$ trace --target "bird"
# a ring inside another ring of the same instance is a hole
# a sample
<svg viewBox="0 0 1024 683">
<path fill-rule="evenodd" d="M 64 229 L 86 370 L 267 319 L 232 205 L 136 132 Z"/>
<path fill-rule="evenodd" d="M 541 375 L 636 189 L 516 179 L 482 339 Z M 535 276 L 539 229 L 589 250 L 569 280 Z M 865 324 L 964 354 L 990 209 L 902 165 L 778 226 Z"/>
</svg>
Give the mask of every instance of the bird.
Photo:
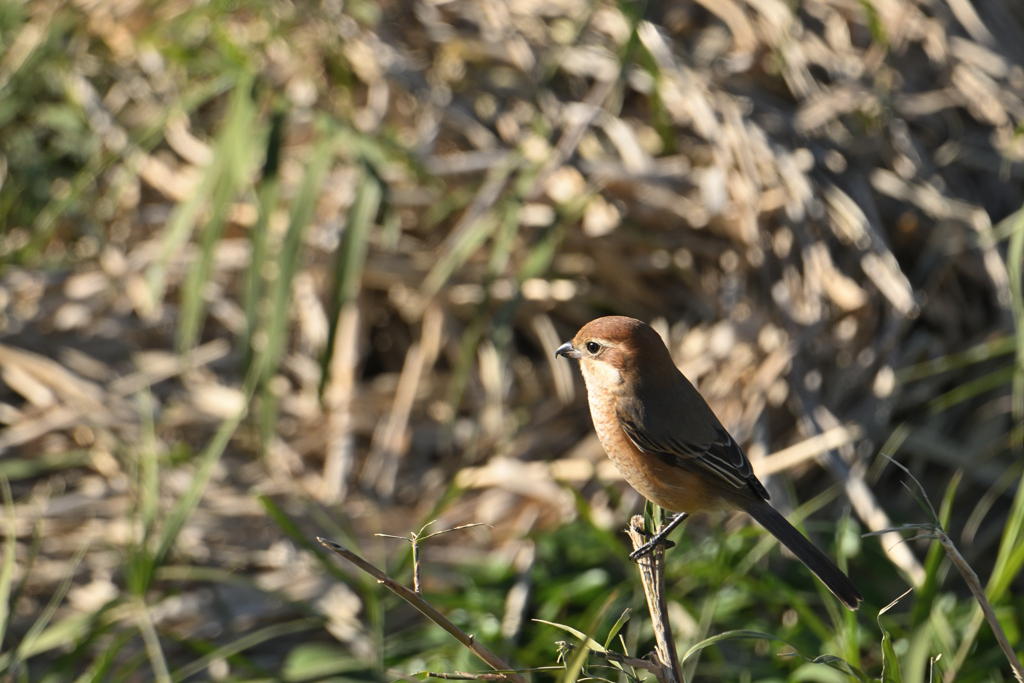
<svg viewBox="0 0 1024 683">
<path fill-rule="evenodd" d="M 633 560 L 666 543 L 664 538 L 689 514 L 727 510 L 743 510 L 787 547 L 848 609 L 856 610 L 863 597 L 847 575 L 768 503 L 769 493 L 755 475 L 745 452 L 722 424 L 702 396 L 677 367 L 660 335 L 645 322 L 626 316 L 607 316 L 590 321 L 570 341 L 558 347 L 554 355 L 578 360 L 585 381 L 592 421 L 603 448 L 628 483 L 648 500 L 678 515 L 651 540 L 631 555 Z"/>
</svg>

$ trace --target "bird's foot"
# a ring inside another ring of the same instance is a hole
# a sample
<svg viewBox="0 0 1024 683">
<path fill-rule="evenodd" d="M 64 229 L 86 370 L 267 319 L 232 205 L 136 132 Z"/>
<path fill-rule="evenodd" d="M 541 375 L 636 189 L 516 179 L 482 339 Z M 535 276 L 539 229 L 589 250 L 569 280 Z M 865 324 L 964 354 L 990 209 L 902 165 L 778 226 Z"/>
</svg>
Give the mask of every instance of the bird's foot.
<svg viewBox="0 0 1024 683">
<path fill-rule="evenodd" d="M 654 551 L 654 549 L 660 546 L 666 550 L 675 546 L 675 543 L 667 539 L 668 534 L 676 528 L 689 515 L 686 513 L 679 513 L 664 527 L 647 542 L 643 545 L 632 552 L 629 556 L 629 560 L 636 561 Z"/>
<path fill-rule="evenodd" d="M 669 540 L 662 537 L 659 534 L 652 537 L 649 541 L 629 554 L 629 559 L 633 561 L 637 561 L 641 558 L 651 553 L 659 546 L 667 550 L 675 546 L 675 542 Z"/>
</svg>

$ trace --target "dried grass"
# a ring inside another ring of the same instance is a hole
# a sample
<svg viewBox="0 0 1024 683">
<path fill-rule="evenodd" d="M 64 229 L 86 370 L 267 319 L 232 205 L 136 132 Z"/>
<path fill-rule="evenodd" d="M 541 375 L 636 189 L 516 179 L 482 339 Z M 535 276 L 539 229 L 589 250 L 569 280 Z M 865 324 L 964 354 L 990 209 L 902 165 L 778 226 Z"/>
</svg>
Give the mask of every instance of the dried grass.
<svg viewBox="0 0 1024 683">
<path fill-rule="evenodd" d="M 326 140 L 316 121 L 325 113 L 351 122 L 350 132 L 324 162 L 283 303 L 289 328 L 249 428 L 239 430 L 173 551 L 180 560 L 241 570 L 300 599 L 326 592 L 326 580 L 304 550 L 281 546 L 250 494 L 340 506 L 358 533 L 405 532 L 437 505 L 451 481 L 468 490 L 443 512 L 446 524 L 481 521 L 496 525 L 490 545 L 515 544 L 534 527 L 562 523 L 577 513 L 558 480 L 580 487 L 603 523 L 620 528 L 637 499 L 628 493 L 614 510 L 594 480 L 617 479 L 591 435 L 578 379 L 551 358 L 555 347 L 596 314 L 621 312 L 654 322 L 678 360 L 765 473 L 786 470 L 811 487 L 823 485 L 817 462 L 846 486 L 863 525 L 876 532 L 911 508 L 889 495 L 895 485 L 866 470 L 895 425 L 911 418 L 916 435 L 902 444 L 912 469 L 934 485 L 960 466 L 986 488 L 1009 459 L 1008 379 L 931 414 L 926 401 L 1001 365 L 998 355 L 908 384 L 895 380 L 897 370 L 1012 332 L 1011 281 L 1002 240 L 1015 228 L 996 226 L 1024 204 L 1024 62 L 1022 18 L 1015 2 L 810 1 L 728 0 L 651 4 L 456 0 L 298 9 L 284 5 L 218 16 L 219 27 L 257 73 L 255 123 L 262 132 L 274 106 L 288 109 L 277 174 L 280 202 L 261 214 L 259 149 L 238 153 L 236 188 L 219 210 L 203 181 L 218 162 L 216 139 L 233 81 L 169 57 L 165 34 L 153 23 L 180 24 L 189 43 L 211 50 L 189 3 L 35 3 L 0 63 L 0 92 L 27 75 L 55 13 L 80 21 L 65 69 L 54 72 L 81 114 L 92 151 L 69 178 L 57 179 L 34 216 L 7 209 L 0 279 L 0 422 L 4 458 L 59 463 L 15 483 L 19 558 L 38 524 L 44 540 L 25 591 L 45 596 L 80 543 L 94 541 L 71 604 L 92 605 L 110 592 L 110 550 L 138 534 L 127 522 L 134 452 L 150 439 L 162 459 L 182 441 L 200 449 L 221 421 L 243 408 L 243 339 L 251 316 L 269 314 L 243 295 L 255 230 L 264 229 L 268 253 L 282 255 L 308 166 Z M 254 605 L 252 614 L 213 615 L 213 604 L 238 604 L 193 592 L 150 616 L 157 627 L 190 630 L 225 619 L 257 624 L 280 616 L 281 604 Z M 384 190 L 382 209 L 370 208 L 360 277 L 334 292 L 338 245 L 350 236 L 368 176 Z M 205 258 L 200 342 L 177 346 L 188 279 Z M 184 489 L 188 467 L 171 470 L 160 483 L 162 507 Z M 989 554 L 998 537 L 982 534 L 966 552 L 971 560 Z M 921 566 L 902 545 L 900 566 L 917 581 Z M 356 623 L 331 631 L 353 644 L 366 636 Z M 152 392 L 153 415 L 143 414 L 134 396 Z M 87 452 L 70 470 L 60 456 Z M 258 275 L 273 284 L 273 258 Z"/>
</svg>

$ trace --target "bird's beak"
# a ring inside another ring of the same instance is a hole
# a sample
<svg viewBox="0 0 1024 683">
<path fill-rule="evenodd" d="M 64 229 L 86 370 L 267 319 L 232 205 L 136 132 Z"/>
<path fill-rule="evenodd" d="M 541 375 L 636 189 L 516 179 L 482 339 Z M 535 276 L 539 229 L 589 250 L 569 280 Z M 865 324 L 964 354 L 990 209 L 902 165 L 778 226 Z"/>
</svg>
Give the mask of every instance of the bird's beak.
<svg viewBox="0 0 1024 683">
<path fill-rule="evenodd" d="M 580 359 L 580 352 L 573 346 L 572 342 L 567 342 L 556 349 L 555 357 L 562 356 L 567 358 Z"/>
</svg>

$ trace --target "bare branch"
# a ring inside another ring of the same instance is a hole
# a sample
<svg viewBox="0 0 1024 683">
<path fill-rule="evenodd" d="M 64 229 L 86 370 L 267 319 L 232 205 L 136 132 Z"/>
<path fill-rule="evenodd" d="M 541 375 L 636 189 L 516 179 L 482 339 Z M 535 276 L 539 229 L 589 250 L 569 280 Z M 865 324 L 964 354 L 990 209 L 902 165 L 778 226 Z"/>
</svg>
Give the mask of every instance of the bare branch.
<svg viewBox="0 0 1024 683">
<path fill-rule="evenodd" d="M 395 580 L 366 561 L 358 555 L 338 544 L 317 536 L 318 541 L 327 548 L 344 558 L 371 576 L 450 634 L 507 680 L 517 683 L 527 683 L 526 679 L 517 673 L 507 664 L 483 645 L 477 642 L 473 636 L 465 633 L 429 604 L 417 593 Z"/>
<path fill-rule="evenodd" d="M 657 655 L 660 671 L 654 673 L 662 683 L 684 683 L 677 651 L 668 617 L 664 578 L 664 549 L 658 545 L 653 551 L 639 558 L 638 563 L 657 643 Z M 642 516 L 637 515 L 632 517 L 627 532 L 636 550 L 640 548 L 648 541 L 642 532 L 644 521 Z"/>
</svg>

